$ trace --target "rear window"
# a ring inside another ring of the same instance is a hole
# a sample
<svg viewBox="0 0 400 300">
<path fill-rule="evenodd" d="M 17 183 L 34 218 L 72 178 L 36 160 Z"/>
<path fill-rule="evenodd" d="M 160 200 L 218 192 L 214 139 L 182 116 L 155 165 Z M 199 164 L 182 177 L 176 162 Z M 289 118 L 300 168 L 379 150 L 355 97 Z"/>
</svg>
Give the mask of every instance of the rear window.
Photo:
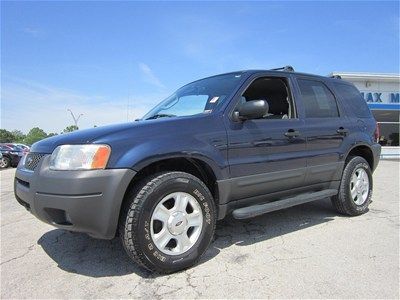
<svg viewBox="0 0 400 300">
<path fill-rule="evenodd" d="M 371 113 L 369 109 L 367 104 L 363 98 L 360 92 L 353 86 L 339 83 L 335 83 L 334 85 L 337 93 L 342 100 L 343 103 L 349 107 L 354 115 L 359 118 L 371 118 Z"/>
<path fill-rule="evenodd" d="M 304 105 L 305 109 L 305 113 L 307 118 L 330 118 L 339 116 L 336 100 L 331 92 L 322 82 L 310 80 L 299 79 L 298 82 Z"/>
</svg>

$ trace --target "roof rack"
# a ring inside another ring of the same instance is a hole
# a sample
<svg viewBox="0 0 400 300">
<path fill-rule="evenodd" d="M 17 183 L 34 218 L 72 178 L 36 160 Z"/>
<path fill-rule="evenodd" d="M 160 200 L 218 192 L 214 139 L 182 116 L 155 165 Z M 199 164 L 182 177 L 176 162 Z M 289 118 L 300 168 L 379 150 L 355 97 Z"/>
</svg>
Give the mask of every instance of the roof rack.
<svg viewBox="0 0 400 300">
<path fill-rule="evenodd" d="M 330 76 L 330 78 L 338 79 L 342 79 L 340 75 L 334 75 Z"/>
<path fill-rule="evenodd" d="M 272 71 L 281 71 L 294 72 L 294 68 L 292 66 L 288 65 L 289 66 L 284 66 L 284 67 L 269 69 Z"/>
</svg>

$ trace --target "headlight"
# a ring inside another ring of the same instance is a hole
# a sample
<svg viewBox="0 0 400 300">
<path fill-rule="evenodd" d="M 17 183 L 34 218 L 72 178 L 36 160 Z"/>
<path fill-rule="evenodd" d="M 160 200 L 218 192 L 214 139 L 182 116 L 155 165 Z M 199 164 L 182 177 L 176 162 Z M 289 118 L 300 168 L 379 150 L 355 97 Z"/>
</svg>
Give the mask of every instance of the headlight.
<svg viewBox="0 0 400 300">
<path fill-rule="evenodd" d="M 53 152 L 50 159 L 50 169 L 55 170 L 82 170 L 103 169 L 106 167 L 111 151 L 110 146 L 106 145 L 88 144 L 90 145 L 62 145 L 57 147 Z"/>
</svg>

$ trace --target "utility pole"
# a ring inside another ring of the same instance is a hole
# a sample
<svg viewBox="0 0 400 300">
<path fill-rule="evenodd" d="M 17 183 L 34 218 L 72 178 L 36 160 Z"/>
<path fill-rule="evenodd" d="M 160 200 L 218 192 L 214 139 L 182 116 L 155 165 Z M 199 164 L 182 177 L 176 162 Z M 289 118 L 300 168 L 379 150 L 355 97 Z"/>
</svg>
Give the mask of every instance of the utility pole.
<svg viewBox="0 0 400 300">
<path fill-rule="evenodd" d="M 77 129 L 78 127 L 78 122 L 81 116 L 83 116 L 83 114 L 79 114 L 78 117 L 75 117 L 75 116 L 71 109 L 67 109 L 67 111 L 69 111 L 74 121 L 74 125 L 75 125 Z"/>
</svg>

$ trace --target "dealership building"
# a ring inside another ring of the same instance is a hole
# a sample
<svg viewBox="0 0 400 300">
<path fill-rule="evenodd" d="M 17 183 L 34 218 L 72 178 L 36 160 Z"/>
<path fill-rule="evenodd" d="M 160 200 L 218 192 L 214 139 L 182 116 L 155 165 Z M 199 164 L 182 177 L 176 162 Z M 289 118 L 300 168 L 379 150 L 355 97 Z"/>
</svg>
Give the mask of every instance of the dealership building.
<svg viewBox="0 0 400 300">
<path fill-rule="evenodd" d="M 338 75 L 344 80 L 351 82 L 359 89 L 372 112 L 379 125 L 380 133 L 379 143 L 383 146 L 382 153 L 385 158 L 396 156 L 400 157 L 399 136 L 399 129 L 400 125 L 399 121 L 400 113 L 400 104 L 399 100 L 400 96 L 400 75 L 398 74 L 361 73 L 349 72 L 334 72 L 330 75 Z"/>
</svg>

